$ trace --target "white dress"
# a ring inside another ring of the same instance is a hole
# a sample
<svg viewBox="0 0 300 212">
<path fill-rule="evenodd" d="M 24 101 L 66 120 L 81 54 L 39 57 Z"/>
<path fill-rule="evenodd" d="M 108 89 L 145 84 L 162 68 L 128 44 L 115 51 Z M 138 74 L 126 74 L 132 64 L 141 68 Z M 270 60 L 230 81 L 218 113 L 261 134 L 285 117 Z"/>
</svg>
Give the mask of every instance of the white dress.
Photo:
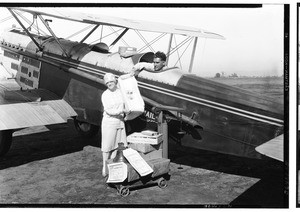
<svg viewBox="0 0 300 212">
<path fill-rule="evenodd" d="M 119 142 L 123 142 L 125 146 L 127 146 L 124 118 L 123 114 L 119 115 L 123 110 L 124 103 L 120 89 L 116 89 L 115 91 L 111 91 L 108 89 L 104 91 L 101 98 L 103 106 L 103 116 L 101 128 L 102 137 L 101 142 L 101 150 L 104 152 L 109 152 L 117 148 Z"/>
</svg>

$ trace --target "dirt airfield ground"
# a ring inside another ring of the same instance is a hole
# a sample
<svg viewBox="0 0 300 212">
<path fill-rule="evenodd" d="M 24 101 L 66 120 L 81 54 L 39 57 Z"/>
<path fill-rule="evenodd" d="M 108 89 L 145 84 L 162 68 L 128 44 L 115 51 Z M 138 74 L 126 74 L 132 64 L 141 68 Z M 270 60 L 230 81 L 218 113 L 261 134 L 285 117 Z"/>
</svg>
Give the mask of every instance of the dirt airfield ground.
<svg viewBox="0 0 300 212">
<path fill-rule="evenodd" d="M 131 191 L 130 195 L 126 197 L 119 196 L 114 188 L 108 187 L 101 175 L 101 168 L 102 162 L 100 149 L 98 145 L 99 137 L 88 141 L 77 135 L 71 121 L 67 124 L 52 126 L 49 132 L 45 127 L 31 128 L 17 132 L 14 136 L 13 146 L 7 155 L 0 161 L 0 203 L 15 206 L 22 204 L 33 204 L 37 206 L 41 204 L 48 204 L 56 206 L 76 207 L 83 204 L 90 206 L 108 206 L 117 207 L 123 205 L 127 207 L 146 205 L 155 207 L 160 206 L 187 206 L 208 206 L 221 205 L 237 207 L 282 207 L 284 203 L 284 177 L 281 164 L 274 161 L 270 162 L 240 159 L 235 157 L 198 150 L 192 150 L 174 145 L 169 146 L 169 156 L 171 160 L 170 180 L 168 182 L 168 187 L 164 189 L 154 186 Z"/>
<path fill-rule="evenodd" d="M 132 190 L 129 196 L 121 197 L 114 188 L 108 187 L 101 175 L 102 160 L 99 145 L 101 135 L 89 140 L 81 137 L 77 134 L 71 119 L 67 124 L 63 124 L 45 127 L 44 126 L 24 129 L 14 133 L 12 146 L 8 154 L 0 159 L 0 201 L 1 207 L 46 207 L 186 207 L 216 207 L 220 206 L 233 207 L 246 207 L 281 208 L 287 206 L 288 178 L 284 164 L 273 160 L 267 161 L 247 159 L 179 146 L 173 142 L 169 141 L 169 156 L 171 160 L 170 177 L 167 188 L 162 189 L 157 186 L 153 186 Z"/>
</svg>

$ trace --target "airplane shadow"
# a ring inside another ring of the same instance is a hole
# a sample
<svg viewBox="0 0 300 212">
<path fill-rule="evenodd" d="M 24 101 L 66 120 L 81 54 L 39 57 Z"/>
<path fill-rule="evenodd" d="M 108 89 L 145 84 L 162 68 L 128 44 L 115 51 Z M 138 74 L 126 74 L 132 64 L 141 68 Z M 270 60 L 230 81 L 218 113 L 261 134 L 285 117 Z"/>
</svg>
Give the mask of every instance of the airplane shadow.
<svg viewBox="0 0 300 212">
<path fill-rule="evenodd" d="M 67 124 L 63 124 L 53 125 L 45 127 L 48 131 L 36 132 L 31 134 L 29 129 L 29 134 L 23 135 L 18 135 L 13 137 L 12 145 L 10 149 L 6 155 L 0 158 L 0 170 L 5 169 L 10 167 L 14 167 L 29 163 L 30 162 L 46 159 L 68 154 L 80 151 L 86 146 L 91 146 L 100 147 L 100 137 L 99 132 L 94 138 L 85 138 L 79 135 L 76 130 L 73 124 L 73 120 L 69 120 Z"/>
<path fill-rule="evenodd" d="M 273 160 L 258 160 L 243 158 L 202 150 L 180 146 L 171 141 L 169 143 L 169 157 L 172 163 L 178 164 L 178 168 L 183 165 L 230 174 L 255 178 L 260 180 L 231 202 L 229 206 L 236 207 L 242 206 L 245 207 L 264 207 L 278 208 L 287 207 L 287 187 L 288 177 L 285 175 L 288 171 L 284 164 Z M 51 158 L 76 152 L 82 151 L 85 146 L 89 146 L 100 147 L 100 140 L 101 136 L 99 132 L 94 138 L 87 139 L 79 135 L 76 131 L 72 120 L 66 124 L 47 126 L 49 131 L 17 136 L 14 136 L 12 146 L 9 152 L 4 156 L 0 158 L 0 170 L 25 164 L 35 161 Z"/>
<path fill-rule="evenodd" d="M 247 177 L 256 178 L 260 180 L 253 185 L 229 204 L 230 207 L 265 208 L 281 208 L 288 207 L 288 168 L 284 166 L 284 163 L 274 160 L 262 160 L 245 158 L 213 152 L 180 146 L 179 145 L 170 143 L 169 148 L 169 157 L 174 163 L 178 164 L 178 168 L 180 169 L 181 165 L 185 165 L 218 172 Z"/>
</svg>

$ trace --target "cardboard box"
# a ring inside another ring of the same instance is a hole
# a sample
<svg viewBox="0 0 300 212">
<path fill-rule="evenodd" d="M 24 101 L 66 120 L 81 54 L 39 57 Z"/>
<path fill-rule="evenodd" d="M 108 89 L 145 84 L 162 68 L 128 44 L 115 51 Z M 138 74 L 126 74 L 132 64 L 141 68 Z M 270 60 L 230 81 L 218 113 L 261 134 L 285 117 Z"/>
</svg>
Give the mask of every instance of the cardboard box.
<svg viewBox="0 0 300 212">
<path fill-rule="evenodd" d="M 131 164 L 127 163 L 128 170 L 127 181 L 128 182 L 130 182 L 140 179 L 140 175 L 138 173 L 133 167 Z"/>
<path fill-rule="evenodd" d="M 126 109 L 131 111 L 130 113 L 125 116 L 125 120 L 132 120 L 134 119 L 143 113 L 145 109 L 145 104 L 139 90 L 137 81 L 134 77 L 130 77 L 130 78 L 123 79 L 119 78 L 118 80 L 118 84 L 120 88 Z"/>
<path fill-rule="evenodd" d="M 157 159 L 148 160 L 146 161 L 153 170 L 153 172 L 151 175 L 152 178 L 169 173 L 170 169 L 170 159 L 160 158 L 155 158 Z M 130 182 L 135 181 L 141 178 L 141 177 L 138 173 L 132 166 L 132 165 L 127 163 L 128 171 L 127 182 Z"/>
<path fill-rule="evenodd" d="M 147 162 L 152 169 L 154 170 L 152 174 L 152 177 L 156 177 L 167 173 L 170 171 L 170 159 L 161 158 L 157 158 L 157 159 L 148 160 Z"/>
<path fill-rule="evenodd" d="M 132 143 L 138 143 L 151 144 L 156 145 L 162 142 L 163 139 L 162 134 L 155 135 L 151 136 L 152 135 L 147 135 L 137 132 L 135 132 L 128 136 L 127 137 L 127 142 Z"/>
<path fill-rule="evenodd" d="M 124 57 L 128 57 L 133 55 L 137 53 L 137 48 L 133 47 L 126 47 L 120 46 L 119 49 L 119 51 L 118 51 L 121 56 Z"/>
<path fill-rule="evenodd" d="M 162 149 L 156 151 L 146 154 L 140 153 L 143 158 L 145 159 L 149 166 L 153 169 L 153 173 L 151 175 L 152 177 L 156 177 L 167 173 L 170 171 L 170 159 L 168 159 L 162 158 Z M 130 163 L 126 163 L 127 167 L 127 178 L 126 182 L 132 182 L 137 180 L 141 178 L 141 177 L 138 173 L 132 166 Z M 108 164 L 113 163 L 113 159 L 107 160 Z"/>
<path fill-rule="evenodd" d="M 133 149 L 137 151 L 142 153 L 146 153 L 154 151 L 160 149 L 161 145 L 161 143 L 157 145 L 146 144 L 142 143 L 129 143 L 128 146 Z"/>
<path fill-rule="evenodd" d="M 148 153 L 140 153 L 140 154 L 143 158 L 143 159 L 147 161 L 150 160 L 155 159 L 162 158 L 162 149 L 158 149 L 160 150 L 156 150 Z"/>
<path fill-rule="evenodd" d="M 139 179 L 140 177 L 140 176 L 136 170 L 134 169 L 130 163 L 126 163 L 127 167 L 127 178 L 126 182 L 131 182 Z M 114 159 L 110 159 L 106 162 L 109 164 L 113 164 L 114 163 L 113 160 Z"/>
</svg>

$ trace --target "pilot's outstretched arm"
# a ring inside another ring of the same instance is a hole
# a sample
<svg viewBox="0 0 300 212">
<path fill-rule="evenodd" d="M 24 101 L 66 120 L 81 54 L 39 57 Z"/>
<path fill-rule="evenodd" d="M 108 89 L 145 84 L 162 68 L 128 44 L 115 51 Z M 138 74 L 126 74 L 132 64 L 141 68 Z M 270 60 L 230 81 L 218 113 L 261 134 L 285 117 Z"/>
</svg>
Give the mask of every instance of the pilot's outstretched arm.
<svg viewBox="0 0 300 212">
<path fill-rule="evenodd" d="M 154 69 L 154 64 L 152 63 L 142 62 L 141 62 L 137 63 L 137 64 L 133 66 L 132 71 L 142 71 L 140 70 L 152 71 L 153 73 Z"/>
<path fill-rule="evenodd" d="M 153 72 L 154 70 L 154 64 L 152 63 L 140 62 L 133 66 L 132 71 L 131 69 L 130 73 L 122 75 L 121 77 L 120 75 L 121 79 L 127 79 L 127 78 L 135 76 L 135 77 L 138 76 L 139 73 L 143 70 L 149 71 Z"/>
</svg>

